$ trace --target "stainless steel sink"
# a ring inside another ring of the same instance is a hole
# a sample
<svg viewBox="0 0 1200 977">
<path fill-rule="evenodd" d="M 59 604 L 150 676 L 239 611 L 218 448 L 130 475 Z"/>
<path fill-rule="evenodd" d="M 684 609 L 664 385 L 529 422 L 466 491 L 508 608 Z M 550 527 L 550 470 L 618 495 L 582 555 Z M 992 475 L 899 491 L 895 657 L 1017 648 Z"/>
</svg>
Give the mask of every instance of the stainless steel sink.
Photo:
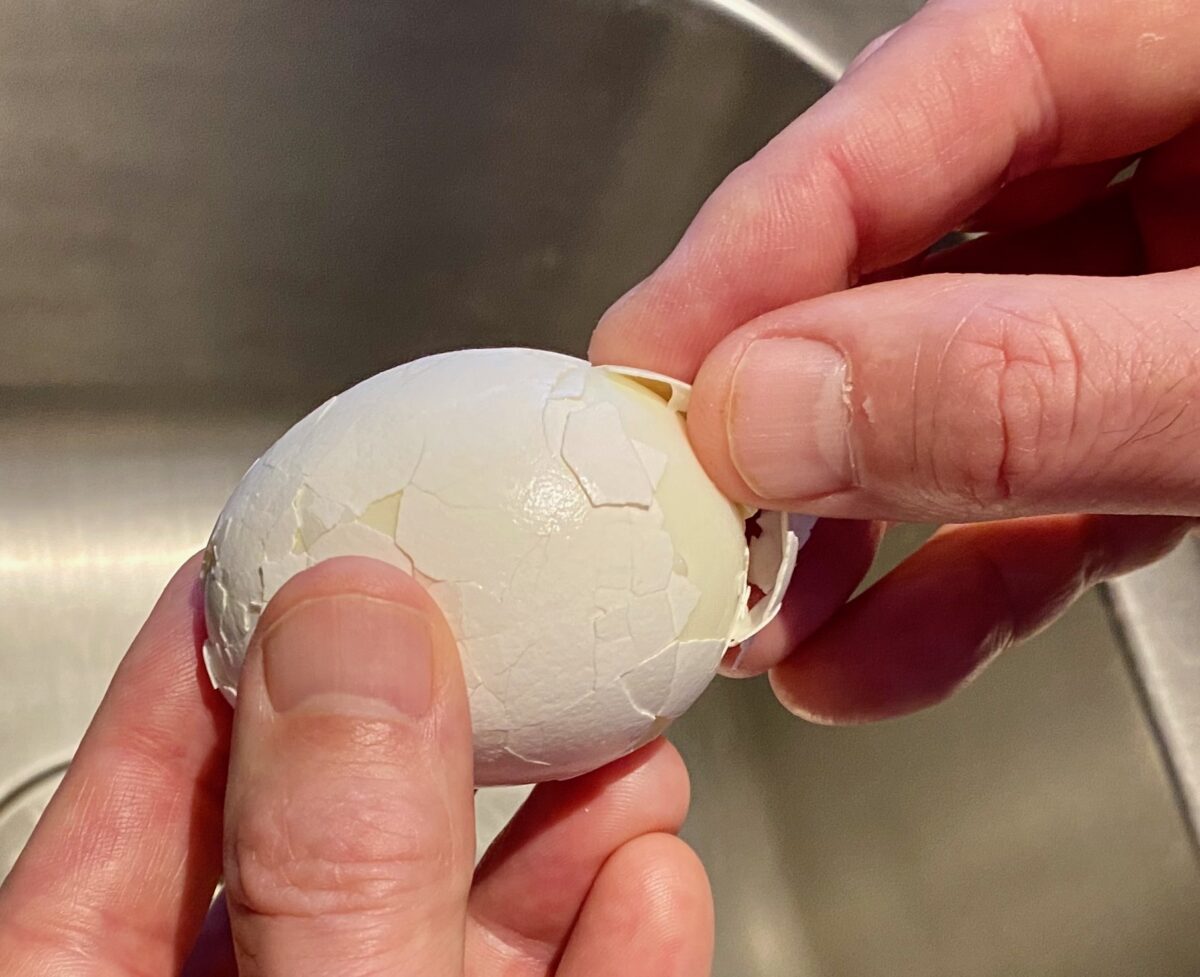
<svg viewBox="0 0 1200 977">
<path fill-rule="evenodd" d="M 61 4 L 0 0 L 0 874 L 15 855 L 71 753 L 123 649 L 174 565 L 202 544 L 220 504 L 252 457 L 325 395 L 387 365 L 448 346 L 522 343 L 582 353 L 592 324 L 608 302 L 655 264 L 720 177 L 812 101 L 861 43 L 915 9 L 918 0 L 538 0 L 327 4 L 311 0 L 120 5 L 106 0 Z M 1200 971 L 1200 878 L 1182 803 L 1191 783 L 1179 755 L 1188 706 L 1164 706 L 1162 672 L 1143 682 L 1165 628 L 1179 649 L 1187 596 L 1164 618 L 1142 598 L 1190 583 L 1168 567 L 1168 579 L 1117 594 L 1126 627 L 1117 629 L 1097 596 L 948 704 L 912 719 L 848 731 L 807 726 L 777 708 L 763 682 L 718 682 L 672 734 L 694 771 L 695 805 L 686 832 L 712 872 L 719 912 L 717 973 L 725 977 L 1193 975 Z"/>
</svg>

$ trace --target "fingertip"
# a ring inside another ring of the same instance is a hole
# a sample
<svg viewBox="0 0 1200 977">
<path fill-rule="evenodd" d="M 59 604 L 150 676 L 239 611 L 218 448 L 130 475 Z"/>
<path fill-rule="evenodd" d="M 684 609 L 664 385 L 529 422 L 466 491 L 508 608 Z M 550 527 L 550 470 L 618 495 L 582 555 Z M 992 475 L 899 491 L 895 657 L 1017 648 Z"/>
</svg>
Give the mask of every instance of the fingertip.
<svg viewBox="0 0 1200 977">
<path fill-rule="evenodd" d="M 187 559 L 172 575 L 118 667 L 106 695 L 117 709 L 130 709 L 130 715 L 139 717 L 138 724 L 162 721 L 164 727 L 157 735 L 167 735 L 167 728 L 179 722 L 179 716 L 199 709 L 225 737 L 228 733 L 229 713 L 224 698 L 212 686 L 204 667 L 201 651 L 205 636 L 203 589 L 201 576 L 202 554 L 197 552 Z M 149 689 L 155 689 L 153 708 L 146 705 Z M 106 727 L 97 724 L 101 735 Z"/>
<path fill-rule="evenodd" d="M 857 718 L 851 713 L 834 710 L 823 710 L 816 707 L 816 702 L 805 687 L 804 683 L 796 680 L 787 669 L 777 666 L 768 671 L 768 681 L 777 700 L 790 714 L 809 723 L 828 726 L 843 725 L 858 725 L 865 721 Z"/>
<path fill-rule="evenodd" d="M 755 493 L 743 478 L 733 460 L 730 426 L 731 396 L 734 376 L 745 351 L 757 340 L 759 331 L 752 324 L 725 337 L 700 361 L 696 350 L 682 347 L 679 335 L 688 336 L 686 330 L 658 335 L 652 322 L 644 322 L 638 313 L 626 307 L 642 300 L 632 292 L 605 315 L 593 336 L 589 356 L 593 363 L 610 363 L 653 370 L 691 383 L 692 388 L 686 420 L 689 441 L 709 476 L 727 498 L 750 505 L 770 507 L 772 501 Z M 649 280 L 644 287 L 654 288 Z M 679 321 L 667 318 L 677 326 Z"/>
<path fill-rule="evenodd" d="M 119 671 L 142 667 L 150 656 L 133 654 L 140 644 L 158 645 L 163 642 L 191 644 L 198 650 L 203 640 L 204 619 L 201 574 L 203 555 L 198 552 L 189 557 L 171 576 L 160 594 L 132 646 L 119 667 Z M 180 638 L 186 634 L 186 639 L 181 642 Z"/>
<path fill-rule="evenodd" d="M 682 841 L 671 834 L 648 834 L 630 841 L 611 855 L 597 878 L 575 928 L 558 972 L 566 977 L 612 971 L 611 962 L 616 959 L 627 961 L 622 971 L 632 977 L 692 977 L 710 972 L 713 948 L 713 905 L 710 883 L 697 855 Z"/>
<path fill-rule="evenodd" d="M 718 344 L 701 365 L 694 381 L 687 419 L 688 436 L 697 455 L 710 477 L 726 496 L 736 501 L 755 506 L 769 505 L 769 501 L 758 496 L 744 480 L 733 460 L 731 441 L 731 418 L 733 380 L 743 356 L 754 340 L 754 334 L 746 330 L 739 330 Z"/>
<path fill-rule="evenodd" d="M 695 364 L 686 354 L 686 331 L 678 328 L 681 315 L 686 314 L 685 310 L 672 308 L 671 288 L 662 284 L 665 273 L 661 267 L 649 277 L 636 285 L 617 300 L 601 317 L 589 342 L 588 358 L 593 364 L 634 367 L 654 371 L 688 382 L 694 374 Z"/>
<path fill-rule="evenodd" d="M 59 787 L 3 887 L 6 905 L 19 906 L 25 930 L 43 940 L 45 972 L 60 973 L 49 960 L 61 957 L 60 967 L 72 967 L 85 957 L 94 968 L 119 970 L 135 957 L 147 972 L 176 972 L 198 930 L 220 869 L 220 827 L 229 732 L 228 711 L 219 708 L 220 697 L 203 678 L 199 652 L 204 620 L 197 599 L 200 556 L 188 559 L 173 575 L 121 663 Z"/>
<path fill-rule="evenodd" d="M 377 698 L 379 706 L 396 707 L 418 719 L 431 710 L 455 725 L 463 725 L 467 708 L 457 644 L 444 617 L 428 592 L 410 575 L 392 565 L 359 555 L 327 559 L 290 577 L 267 604 L 251 638 L 240 675 L 237 713 L 242 727 L 272 722 L 270 717 L 311 696 L 324 707 L 334 705 L 324 700 L 347 695 L 363 697 L 360 707 Z M 456 743 L 469 733 L 452 736 Z"/>
<path fill-rule="evenodd" d="M 164 595 L 181 592 L 191 593 L 195 590 L 200 579 L 204 556 L 203 551 L 198 551 L 190 556 L 172 575 L 163 591 Z"/>
<path fill-rule="evenodd" d="M 605 867 L 605 872 L 622 877 L 621 886 L 644 894 L 643 910 L 645 925 L 661 939 L 668 939 L 685 931 L 694 931 L 695 924 L 710 921 L 713 915 L 711 887 L 706 871 L 699 857 L 688 844 L 675 835 L 666 833 L 651 833 L 631 840 L 614 853 Z"/>
<path fill-rule="evenodd" d="M 981 614 L 978 619 L 952 622 L 933 640 L 928 633 L 932 627 L 913 621 L 912 615 L 880 608 L 852 608 L 838 617 L 769 671 L 769 681 L 779 703 L 797 717 L 819 725 L 856 725 L 896 718 L 921 711 L 942 702 L 969 683 L 1002 650 L 1012 643 L 1011 635 L 988 627 L 992 619 Z M 940 638 L 944 648 L 932 643 Z M 886 587 L 879 593 L 889 596 Z"/>
<path fill-rule="evenodd" d="M 412 577 L 389 565 L 358 556 L 325 561 L 289 579 L 265 610 L 241 671 L 226 811 L 225 864 L 239 954 L 258 963 L 262 972 L 322 973 L 371 941 L 383 970 L 411 963 L 422 972 L 443 972 L 454 957 L 453 934 L 460 936 L 474 850 L 472 807 L 472 741 L 468 706 L 456 646 L 432 600 Z"/>
<path fill-rule="evenodd" d="M 644 834 L 673 834 L 681 828 L 688 808 L 689 786 L 687 771 L 675 747 L 660 738 L 633 753 L 598 770 L 571 780 L 539 784 L 477 866 L 471 897 L 472 943 L 486 955 L 495 944 L 494 934 L 502 934 L 505 945 L 519 947 L 519 955 L 540 973 L 557 956 L 576 923 L 582 905 L 614 852 Z"/>
<path fill-rule="evenodd" d="M 409 574 L 388 563 L 362 556 L 340 556 L 324 560 L 292 576 L 270 600 L 259 622 L 258 629 L 260 633 L 268 629 L 274 621 L 305 601 L 341 595 L 354 595 L 374 598 L 408 606 L 423 612 L 439 612 L 435 603 L 424 588 Z"/>
<path fill-rule="evenodd" d="M 678 831 L 686 817 L 691 797 L 690 774 L 675 745 L 660 737 L 630 754 L 589 773 L 566 781 L 551 781 L 539 784 L 481 861 L 476 874 L 478 882 L 484 880 L 529 844 L 558 844 L 548 834 L 555 825 L 568 833 L 572 832 L 571 817 L 598 810 L 601 821 L 592 823 L 589 840 L 594 844 L 600 837 L 623 837 L 630 825 L 638 824 L 645 831 Z"/>
<path fill-rule="evenodd" d="M 564 782 L 585 785 L 592 781 L 597 789 L 619 781 L 640 787 L 646 783 L 653 783 L 656 797 L 674 802 L 664 808 L 665 824 L 682 824 L 690 797 L 690 775 L 680 753 L 670 741 L 663 737 L 658 737 L 635 751 L 573 781 Z"/>
<path fill-rule="evenodd" d="M 691 795 L 690 773 L 678 749 L 667 739 L 659 737 L 626 758 L 635 777 L 653 785 L 653 792 L 662 802 L 661 822 L 672 830 L 677 830 L 684 822 L 690 805 Z"/>
<path fill-rule="evenodd" d="M 602 316 L 594 331 L 589 348 L 589 358 L 592 363 L 635 367 L 658 372 L 691 384 L 706 355 L 728 331 L 749 316 L 721 317 L 727 297 L 726 291 L 711 275 L 706 263 L 696 260 L 696 249 L 692 246 L 700 216 L 673 251 L 653 272 L 618 299 Z"/>
</svg>

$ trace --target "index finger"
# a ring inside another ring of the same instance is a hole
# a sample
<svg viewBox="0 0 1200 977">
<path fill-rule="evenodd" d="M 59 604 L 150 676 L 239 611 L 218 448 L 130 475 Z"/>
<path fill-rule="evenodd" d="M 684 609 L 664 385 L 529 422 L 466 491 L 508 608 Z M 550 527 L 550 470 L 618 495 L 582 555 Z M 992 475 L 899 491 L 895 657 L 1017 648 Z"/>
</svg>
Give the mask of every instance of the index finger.
<svg viewBox="0 0 1200 977">
<path fill-rule="evenodd" d="M 200 927 L 220 871 L 220 830 L 230 712 L 204 675 L 198 647 L 203 638 L 198 556 L 176 573 L 126 655 L 60 787 L 0 893 L 0 973 L 11 976 L 74 972 L 140 974 L 157 977 L 176 974 Z"/>
<path fill-rule="evenodd" d="M 1137 153 L 1166 140 L 1200 120 L 1200 5 L 1189 0 L 934 0 L 860 64 L 817 104 L 721 183 L 663 265 L 606 312 L 592 340 L 591 359 L 657 370 L 690 381 L 708 352 L 730 331 L 766 311 L 852 285 L 863 275 L 913 256 L 961 223 L 1008 182 L 1041 169 L 1089 163 Z"/>
</svg>

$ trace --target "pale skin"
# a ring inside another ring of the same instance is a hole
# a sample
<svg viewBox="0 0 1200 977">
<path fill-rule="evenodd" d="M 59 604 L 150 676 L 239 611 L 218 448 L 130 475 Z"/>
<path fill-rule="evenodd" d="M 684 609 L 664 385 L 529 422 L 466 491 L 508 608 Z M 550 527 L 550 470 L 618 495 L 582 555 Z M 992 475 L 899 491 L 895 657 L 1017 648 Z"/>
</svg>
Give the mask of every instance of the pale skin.
<svg viewBox="0 0 1200 977">
<path fill-rule="evenodd" d="M 359 977 L 363 975 L 469 975 L 473 977 L 584 977 L 611 972 L 614 959 L 633 977 L 703 974 L 711 953 L 712 911 L 706 877 L 694 853 L 675 836 L 688 807 L 689 779 L 677 752 L 661 740 L 589 776 L 539 788 L 474 875 L 472 752 L 465 690 L 454 640 L 432 600 L 409 576 L 371 559 L 329 560 L 289 581 L 265 611 L 240 681 L 237 717 L 205 680 L 197 649 L 203 630 L 195 559 L 174 577 L 128 653 L 58 793 L 0 894 L 0 972 L 9 977 L 176 977 Z M 223 873 L 228 896 L 204 924 L 213 887 Z"/>
<path fill-rule="evenodd" d="M 733 498 L 825 516 L 804 552 L 784 614 L 726 669 L 770 677 L 784 705 L 827 722 L 856 722 L 914 711 L 950 694 L 1002 649 L 1050 622 L 1088 585 L 1163 556 L 1200 520 L 1200 10 L 1193 0 L 934 0 L 911 22 L 864 53 L 838 87 L 718 188 L 667 262 L 605 315 L 592 344 L 593 360 L 646 367 L 696 382 L 688 429 L 709 473 Z M 0 972 L 172 977 L 318 975 L 691 975 L 705 973 L 712 950 L 711 903 L 702 867 L 676 834 L 686 811 L 689 786 L 679 756 L 662 741 L 579 781 L 542 787 L 473 876 L 470 753 L 465 695 L 451 637 L 432 602 L 408 577 L 370 561 L 343 558 L 298 575 L 269 605 L 254 640 L 233 716 L 202 675 L 195 561 L 179 571 L 127 655 L 61 789 L 0 895 Z M 947 523 L 936 539 L 865 595 L 846 603 L 870 563 L 883 523 L 899 519 Z M 928 245 L 965 223 L 995 233 L 953 252 L 925 257 Z M 210 891 L 223 873 L 230 893 L 204 926 Z M 1132 158 L 1142 161 L 1131 182 L 1105 189 Z M 358 666 L 350 671 L 320 665 L 330 648 Z"/>
<path fill-rule="evenodd" d="M 717 188 L 666 263 L 607 312 L 592 341 L 593 360 L 626 362 L 696 381 L 688 430 L 706 468 L 729 495 L 747 502 L 826 516 L 805 552 L 782 616 L 735 662 L 741 675 L 768 671 L 780 701 L 799 714 L 828 722 L 856 722 L 906 713 L 944 698 L 1005 647 L 1046 625 L 1091 584 L 1152 561 L 1176 545 L 1200 515 L 1200 4 L 1186 0 L 937 0 L 864 55 L 832 92 Z M 861 598 L 845 604 L 867 569 L 884 521 L 946 523 L 935 540 Z M 925 248 L 964 223 L 996 233 L 949 253 L 925 258 Z M 1109 192 L 1105 186 L 1133 157 L 1141 160 L 1133 180 Z"/>
</svg>

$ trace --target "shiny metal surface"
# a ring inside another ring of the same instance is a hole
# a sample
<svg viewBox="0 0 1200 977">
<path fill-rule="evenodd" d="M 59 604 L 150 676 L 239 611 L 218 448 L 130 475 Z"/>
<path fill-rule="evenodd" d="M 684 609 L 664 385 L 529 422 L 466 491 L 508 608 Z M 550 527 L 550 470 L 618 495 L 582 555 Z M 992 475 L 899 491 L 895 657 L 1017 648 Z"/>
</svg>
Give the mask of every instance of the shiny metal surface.
<svg viewBox="0 0 1200 977">
<path fill-rule="evenodd" d="M 539 0 L 330 4 L 178 0 L 133 8 L 113 0 L 61 4 L 0 0 L 0 873 L 11 860 L 79 737 L 117 660 L 173 567 L 202 543 L 225 496 L 255 454 L 326 394 L 391 363 L 445 347 L 519 342 L 581 353 L 596 315 L 667 250 L 711 186 L 821 92 L 827 77 L 869 38 L 912 12 L 917 0 Z M 1168 771 L 1102 603 L 1095 597 L 949 704 L 916 718 L 851 731 L 810 727 L 784 714 L 762 682 L 718 682 L 673 733 L 692 767 L 696 802 L 686 831 L 712 873 L 719 914 L 719 977 L 1195 975 L 1200 969 L 1200 878 Z M 512 795 L 501 795 L 480 820 L 490 835 Z M 1188 580 L 1166 566 L 1170 584 L 1185 605 Z"/>
<path fill-rule="evenodd" d="M 673 736 L 694 771 L 695 803 L 684 834 L 699 850 L 712 876 L 722 926 L 716 973 L 840 977 L 952 977 L 1193 975 L 1200 971 L 1200 947 L 1194 933 L 1200 898 L 1196 859 L 1155 738 L 1099 595 L 1091 594 L 1057 625 L 1001 660 L 956 698 L 924 714 L 868 727 L 834 729 L 799 723 L 776 704 L 765 682 L 720 682 L 682 719 Z M 881 564 L 890 565 L 923 534 L 913 528 L 893 534 Z"/>
<path fill-rule="evenodd" d="M 8 336 L 0 384 L 19 386 L 223 384 L 307 402 L 387 363 L 452 346 L 518 342 L 579 351 L 594 320 L 617 294 L 656 263 L 715 182 L 820 93 L 821 79 L 778 44 L 706 3 L 528 0 L 512 3 L 293 3 L 179 2 L 151 5 L 131 17 L 113 0 L 64 5 L 7 0 L 0 7 L 0 256 L 0 309 Z"/>
<path fill-rule="evenodd" d="M 1200 843 L 1200 538 L 1192 537 L 1162 562 L 1116 582 L 1109 590 L 1121 635 L 1125 639 L 1165 754 L 1169 757 L 1181 804 L 1187 814 L 1194 842 Z"/>
</svg>

